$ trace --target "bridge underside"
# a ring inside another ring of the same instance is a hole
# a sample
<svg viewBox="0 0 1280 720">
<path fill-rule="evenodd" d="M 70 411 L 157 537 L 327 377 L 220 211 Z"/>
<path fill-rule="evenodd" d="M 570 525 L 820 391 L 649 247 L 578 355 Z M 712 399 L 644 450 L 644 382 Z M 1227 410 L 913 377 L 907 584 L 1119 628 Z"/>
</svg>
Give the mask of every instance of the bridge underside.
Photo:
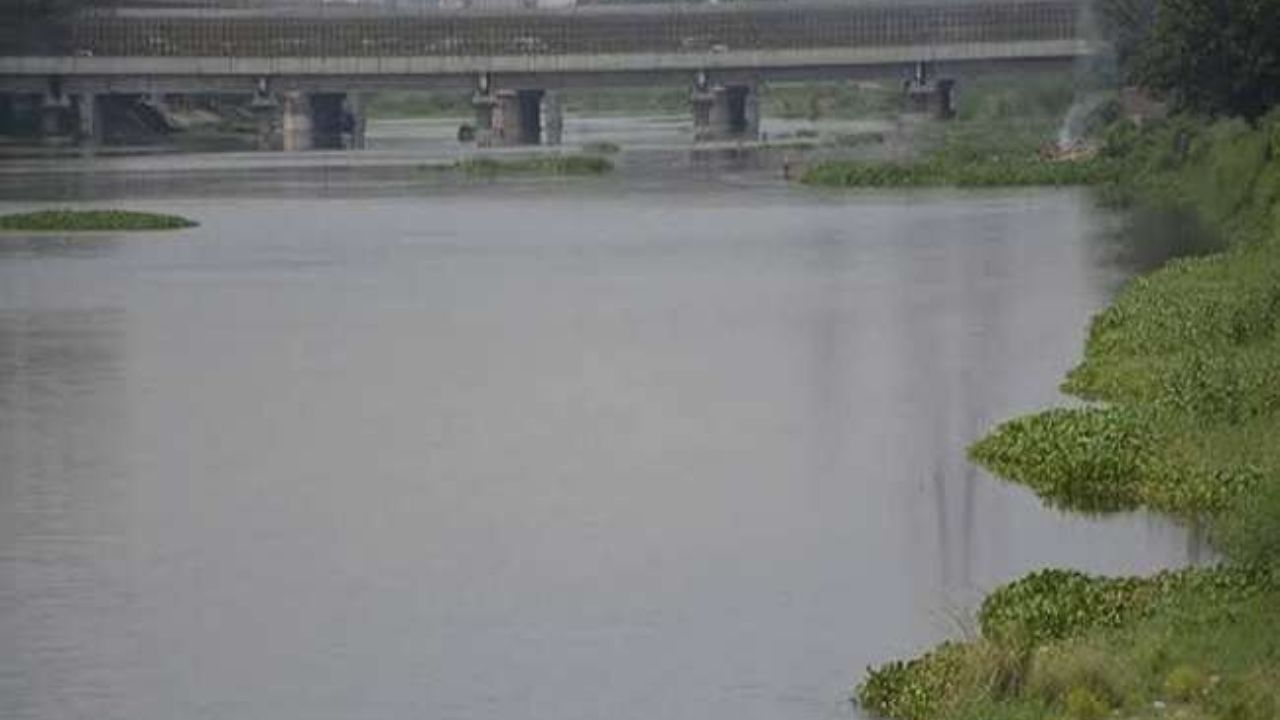
<svg viewBox="0 0 1280 720">
<path fill-rule="evenodd" d="M 695 140 L 754 138 L 759 128 L 757 89 L 762 83 L 910 77 L 920 58 L 931 55 L 923 48 L 897 48 L 873 62 L 804 65 L 781 62 L 736 67 L 722 62 L 708 70 L 698 62 L 666 63 L 667 67 L 589 71 L 563 68 L 557 71 L 517 64 L 486 62 L 459 69 L 425 67 L 414 59 L 385 59 L 374 65 L 366 59 L 271 59 L 214 68 L 207 59 L 175 60 L 148 67 L 133 58 L 0 58 L 0 110 L 33 117 L 41 135 L 75 137 L 88 144 L 108 139 L 121 118 L 147 114 L 147 107 L 168 96 L 253 96 L 261 148 L 362 147 L 365 127 L 362 98 L 369 93 L 388 90 L 438 91 L 474 95 L 476 140 L 483 144 L 559 144 L 561 126 L 558 92 L 569 88 L 689 86 Z M 935 74 L 955 77 L 1015 69 L 1068 68 L 1079 56 L 1093 52 L 1091 46 L 1054 44 L 1022 50 L 1022 56 L 936 59 L 928 65 Z M 512 68 L 503 72 L 484 72 L 483 67 Z"/>
</svg>

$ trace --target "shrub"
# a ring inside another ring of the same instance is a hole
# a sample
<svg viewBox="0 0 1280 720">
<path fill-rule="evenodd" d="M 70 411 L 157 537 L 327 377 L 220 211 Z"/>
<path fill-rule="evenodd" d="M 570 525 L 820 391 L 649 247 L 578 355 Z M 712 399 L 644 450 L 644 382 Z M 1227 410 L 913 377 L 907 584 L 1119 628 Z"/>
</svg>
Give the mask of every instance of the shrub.
<svg viewBox="0 0 1280 720">
<path fill-rule="evenodd" d="M 1280 510 L 1280 484 L 1273 480 L 1260 484 L 1256 492 L 1240 495 L 1228 511 L 1223 513 L 1214 527 L 1213 537 L 1217 544 L 1233 559 L 1252 566 L 1273 566 L 1280 570 Z"/>
<path fill-rule="evenodd" d="M 1107 715 L 1110 708 L 1090 690 L 1082 687 L 1071 689 L 1064 702 L 1068 716 L 1077 720 L 1100 720 Z"/>
<path fill-rule="evenodd" d="M 1172 670 L 1167 676 L 1163 686 L 1164 693 L 1170 699 L 1182 702 L 1189 702 L 1200 698 L 1209 687 L 1209 678 L 1197 668 L 1187 665 L 1180 665 Z"/>
<path fill-rule="evenodd" d="M 1095 645 L 1079 643 L 1068 643 L 1058 646 L 1045 646 L 1034 654 L 1027 682 L 1027 693 L 1049 703 L 1064 701 L 1073 690 L 1085 690 L 1111 707 L 1122 705 L 1135 681 L 1132 673 L 1111 653 Z"/>
</svg>

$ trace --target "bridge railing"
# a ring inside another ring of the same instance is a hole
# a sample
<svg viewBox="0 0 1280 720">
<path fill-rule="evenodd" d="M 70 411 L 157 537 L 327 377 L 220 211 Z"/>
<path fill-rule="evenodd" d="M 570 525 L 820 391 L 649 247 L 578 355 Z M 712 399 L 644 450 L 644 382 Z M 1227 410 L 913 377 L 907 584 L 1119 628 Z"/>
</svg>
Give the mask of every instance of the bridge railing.
<svg viewBox="0 0 1280 720">
<path fill-rule="evenodd" d="M 688 10 L 678 6 L 655 12 L 529 12 L 517 14 L 431 14 L 340 16 L 269 15 L 254 17 L 232 15 L 132 15 L 90 14 L 44 31 L 42 43 L 0 44 L 0 54 L 35 54 L 113 56 L 254 57 L 493 56 L 630 53 L 713 53 L 725 51 L 1008 42 L 1077 39 L 1081 4 L 1078 0 L 993 1 L 943 5 L 901 4 L 854 4 L 789 8 L 785 6 Z"/>
</svg>

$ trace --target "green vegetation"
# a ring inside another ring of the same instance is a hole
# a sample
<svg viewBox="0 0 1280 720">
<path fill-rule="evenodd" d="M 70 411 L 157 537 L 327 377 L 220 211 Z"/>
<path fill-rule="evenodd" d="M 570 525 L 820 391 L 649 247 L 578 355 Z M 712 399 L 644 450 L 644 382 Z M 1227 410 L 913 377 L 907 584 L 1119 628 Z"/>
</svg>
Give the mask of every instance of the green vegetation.
<svg viewBox="0 0 1280 720">
<path fill-rule="evenodd" d="M 584 144 L 582 148 L 585 153 L 599 155 L 615 154 L 621 151 L 621 147 L 615 143 L 607 141 L 595 141 Z"/>
<path fill-rule="evenodd" d="M 813 121 L 824 119 L 883 118 L 896 115 L 900 104 L 900 87 L 897 80 L 887 80 L 882 82 L 808 83 L 777 83 L 761 86 L 761 111 L 765 116 L 792 119 L 805 119 Z"/>
<path fill-rule="evenodd" d="M 29 213 L 0 216 L 0 231 L 142 231 L 178 229 L 192 227 L 198 223 L 181 217 L 169 215 L 124 211 L 97 211 L 50 210 Z"/>
<path fill-rule="evenodd" d="M 1093 158 L 1077 161 L 1056 161 L 1040 158 L 1033 154 L 1018 157 L 998 156 L 967 159 L 938 154 L 916 161 L 901 163 L 885 163 L 830 161 L 821 163 L 809 169 L 801 178 L 801 182 L 813 185 L 845 187 L 913 187 L 930 186 L 979 187 L 1041 185 L 1057 186 L 1098 184 L 1110 181 L 1115 178 L 1115 168 L 1108 160 Z"/>
<path fill-rule="evenodd" d="M 475 112 L 471 104 L 471 97 L 465 93 L 439 93 L 415 91 L 385 91 L 370 95 L 366 108 L 366 113 L 373 118 L 472 118 Z"/>
<path fill-rule="evenodd" d="M 1133 66 L 1135 79 L 1145 86 L 1165 93 L 1182 109 L 1212 115 L 1259 118 L 1280 101 L 1280 9 L 1273 0 L 1160 0 L 1154 15 L 1154 23 Z"/>
<path fill-rule="evenodd" d="M 1147 578 L 1101 578 L 1063 570 L 1041 571 L 998 589 L 985 600 L 979 613 L 982 634 L 969 642 L 944 644 L 915 660 L 891 663 L 873 670 L 857 692 L 860 706 L 876 715 L 904 720 L 1010 720 L 1026 718 L 1069 718 L 1091 720 L 1116 715 L 1127 718 L 1160 717 L 1160 707 L 1172 708 L 1175 717 L 1271 720 L 1280 709 L 1280 636 L 1270 631 L 1280 619 L 1280 589 L 1269 573 L 1239 565 L 1161 573 Z"/>
<path fill-rule="evenodd" d="M 960 125 L 975 128 L 987 128 L 998 124 L 1003 131 L 1031 131 L 1041 135 L 1044 130 L 1055 130 L 1076 98 L 1078 89 L 1074 77 L 1057 72 L 1036 73 L 1001 73 L 979 74 L 965 80 L 956 90 L 956 119 Z"/>
<path fill-rule="evenodd" d="M 565 113 L 571 115 L 608 115 L 631 114 L 656 115 L 687 115 L 689 111 L 689 88 L 677 86 L 660 87 L 628 87 L 583 89 L 562 91 L 561 104 Z"/>
<path fill-rule="evenodd" d="M 986 598 L 979 614 L 981 636 L 967 643 L 949 643 L 913 661 L 874 669 L 858 691 L 859 701 L 872 712 L 901 720 L 1050 718 L 1155 717 L 1163 706 L 1190 718 L 1271 719 L 1280 708 L 1280 585 L 1274 578 L 1280 567 L 1280 354 L 1280 116 L 1257 125 L 1171 120 L 1140 132 L 1123 124 L 1110 131 L 1101 156 L 1114 164 L 1115 183 L 1129 199 L 1180 204 L 1232 241 L 1227 252 L 1178 261 L 1133 282 L 1093 321 L 1083 361 L 1069 373 L 1064 389 L 1100 405 L 1053 409 L 1003 424 L 972 447 L 970 456 L 996 473 L 1027 485 L 1053 505 L 1089 513 L 1151 507 L 1206 524 L 1216 544 L 1232 561 L 1230 565 L 1136 578 L 1096 578 L 1061 570 L 1042 571 L 999 589 Z"/>
<path fill-rule="evenodd" d="M 1087 406 L 1054 409 L 1005 423 L 970 448 L 971 457 L 1005 478 L 1027 485 L 1056 507 L 1094 513 L 1150 507 L 1202 525 L 1229 562 L 1214 568 L 1181 570 L 1143 578 L 1099 578 L 1062 570 L 1043 570 L 994 591 L 979 609 L 979 636 L 967 641 L 946 643 L 916 659 L 875 668 L 858 688 L 857 699 L 870 712 L 899 720 L 1004 720 L 1180 717 L 1192 720 L 1273 720 L 1280 716 L 1280 419 L 1280 112 L 1262 113 L 1277 102 L 1275 7 L 1261 0 L 1154 0 L 1158 21 L 1149 35 L 1131 33 L 1122 53 L 1134 60 L 1130 73 L 1152 73 L 1155 61 L 1166 75 L 1146 75 L 1181 106 L 1212 114 L 1239 114 L 1251 121 L 1176 118 L 1139 128 L 1121 121 L 1106 130 L 1097 155 L 1106 202 L 1153 203 L 1193 211 L 1199 223 L 1227 240 L 1224 252 L 1176 261 L 1131 283 L 1092 322 L 1083 360 L 1068 375 L 1062 389 L 1090 402 Z M 1111 0 L 1111 11 L 1141 18 L 1147 0 Z"/>
<path fill-rule="evenodd" d="M 1127 129 L 1114 132 L 1128 156 L 1123 184 L 1146 196 L 1194 207 L 1203 221 L 1234 240 L 1230 251 L 1206 257 L 1179 260 L 1133 283 L 1092 323 L 1083 361 L 1069 373 L 1062 389 L 1086 399 L 1108 403 L 1105 407 L 1052 411 L 1007 423 L 971 448 L 972 457 L 1002 475 L 1026 483 L 1054 504 L 1077 510 L 1106 511 L 1146 506 L 1218 525 L 1219 516 L 1241 519 L 1229 509 L 1280 480 L 1280 380 L 1280 177 L 1280 121 L 1276 119 L 1256 129 L 1240 123 L 1197 124 L 1173 121 L 1136 137 Z"/>
<path fill-rule="evenodd" d="M 487 157 L 489 156 L 467 158 L 456 163 L 455 168 L 467 174 L 490 176 L 502 174 L 588 175 L 600 175 L 613 170 L 613 163 L 605 157 L 585 155 L 543 155 L 513 158 Z"/>
<path fill-rule="evenodd" d="M 1120 169 L 1114 157 L 1088 156 L 1065 159 L 1045 157 L 1041 150 L 1054 142 L 1063 117 L 1072 103 L 1074 89 L 1070 78 L 1059 75 L 1032 75 L 1025 77 L 1000 75 L 974 78 L 957 96 L 957 120 L 944 124 L 926 123 L 913 131 L 912 143 L 919 151 L 912 159 L 896 161 L 829 161 L 816 164 L 799 178 L 806 184 L 840 187 L 919 187 L 928 186 L 979 187 L 1042 185 L 1114 185 Z M 1103 124 L 1115 115 L 1114 103 L 1101 103 L 1089 117 L 1093 125 Z"/>
</svg>

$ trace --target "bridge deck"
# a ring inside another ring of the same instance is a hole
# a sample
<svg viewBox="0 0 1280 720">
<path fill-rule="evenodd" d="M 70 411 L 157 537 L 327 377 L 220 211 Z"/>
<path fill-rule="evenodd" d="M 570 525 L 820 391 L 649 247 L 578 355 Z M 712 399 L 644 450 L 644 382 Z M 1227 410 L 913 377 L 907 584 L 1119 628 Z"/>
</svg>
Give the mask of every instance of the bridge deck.
<svg viewBox="0 0 1280 720">
<path fill-rule="evenodd" d="M 955 4 L 868 4 L 783 7 L 773 6 L 715 6 L 694 11 L 677 7 L 645 12 L 528 12 L 513 14 L 432 14 L 344 16 L 240 16 L 220 13 L 146 16 L 96 15 L 33 31 L 16 22 L 0 33 L 0 55 L 19 56 L 60 55 L 66 56 L 248 58 L 297 57 L 475 57 L 628 54 L 688 54 L 828 48 L 911 46 L 1070 40 L 1079 38 L 1078 23 L 1082 6 L 1080 0 L 1025 0 L 1006 2 L 988 0 Z"/>
</svg>

